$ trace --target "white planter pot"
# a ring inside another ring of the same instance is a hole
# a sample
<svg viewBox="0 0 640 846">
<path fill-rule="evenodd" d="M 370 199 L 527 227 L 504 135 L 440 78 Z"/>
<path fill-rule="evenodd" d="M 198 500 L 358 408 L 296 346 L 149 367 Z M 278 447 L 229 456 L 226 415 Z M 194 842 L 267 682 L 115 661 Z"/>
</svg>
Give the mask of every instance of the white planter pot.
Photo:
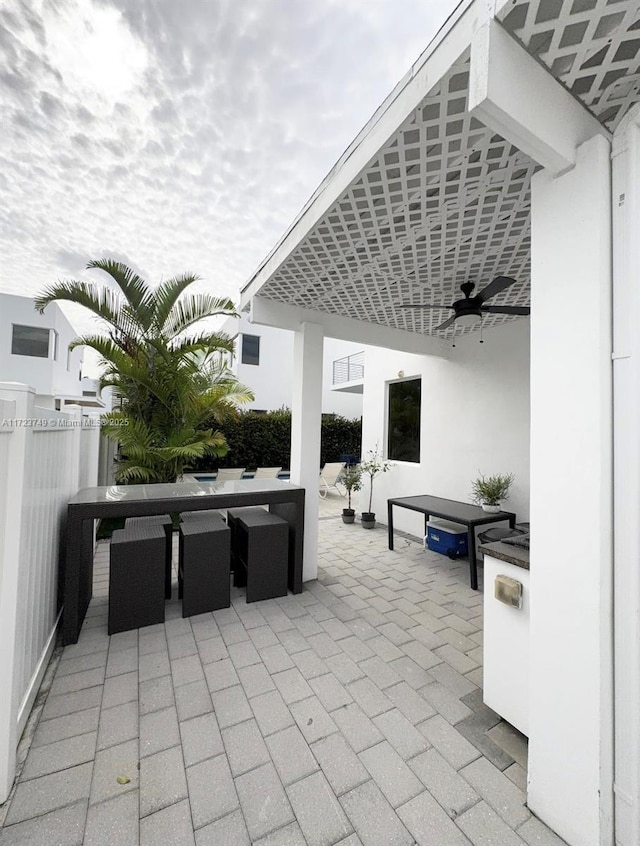
<svg viewBox="0 0 640 846">
<path fill-rule="evenodd" d="M 501 506 L 499 505 L 494 505 L 484 504 L 484 502 L 481 506 L 484 511 L 490 513 L 497 513 L 501 511 Z"/>
</svg>

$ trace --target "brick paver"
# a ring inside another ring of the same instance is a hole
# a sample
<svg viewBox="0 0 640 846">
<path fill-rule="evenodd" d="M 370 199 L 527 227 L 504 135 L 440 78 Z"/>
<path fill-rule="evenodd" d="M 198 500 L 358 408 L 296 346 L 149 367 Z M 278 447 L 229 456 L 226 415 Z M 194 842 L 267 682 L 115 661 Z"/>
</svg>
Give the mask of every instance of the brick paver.
<svg viewBox="0 0 640 846">
<path fill-rule="evenodd" d="M 526 807 L 523 787 L 527 748 L 522 738 L 481 702 L 482 595 L 468 588 L 468 565 L 427 551 L 410 539 L 400 540 L 394 553 L 387 550 L 385 528 L 365 532 L 357 523 L 346 527 L 336 515 L 345 503 L 337 496 L 321 503 L 318 581 L 306 584 L 303 594 L 247 605 L 242 591 L 232 589 L 232 608 L 183 620 L 177 597 L 166 605 L 166 623 L 107 637 L 108 543 L 99 543 L 95 558 L 95 594 L 78 643 L 63 651 L 0 835 L 0 846 L 28 843 L 143 845 L 159 843 L 238 846 L 362 846 L 562 843 Z"/>
</svg>

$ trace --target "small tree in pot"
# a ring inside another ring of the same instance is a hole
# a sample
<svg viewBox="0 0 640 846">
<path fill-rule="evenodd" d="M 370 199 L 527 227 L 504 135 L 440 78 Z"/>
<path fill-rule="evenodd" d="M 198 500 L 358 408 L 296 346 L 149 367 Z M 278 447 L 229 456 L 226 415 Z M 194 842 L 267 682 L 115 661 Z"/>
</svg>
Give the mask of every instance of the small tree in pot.
<svg viewBox="0 0 640 846">
<path fill-rule="evenodd" d="M 374 479 L 379 475 L 387 472 L 393 467 L 392 463 L 384 459 L 380 453 L 378 444 L 376 444 L 375 449 L 368 451 L 366 460 L 362 461 L 360 466 L 363 474 L 369 476 L 369 504 L 367 512 L 362 512 L 361 521 L 363 528 L 371 529 L 375 527 L 375 513 L 371 512 L 372 505 L 373 487 Z"/>
<path fill-rule="evenodd" d="M 354 523 L 355 513 L 351 506 L 351 499 L 352 493 L 361 490 L 361 481 L 362 471 L 360 465 L 356 464 L 348 466 L 342 471 L 341 482 L 347 490 L 348 502 L 348 507 L 342 510 L 342 519 L 344 523 L 349 524 Z"/>
</svg>

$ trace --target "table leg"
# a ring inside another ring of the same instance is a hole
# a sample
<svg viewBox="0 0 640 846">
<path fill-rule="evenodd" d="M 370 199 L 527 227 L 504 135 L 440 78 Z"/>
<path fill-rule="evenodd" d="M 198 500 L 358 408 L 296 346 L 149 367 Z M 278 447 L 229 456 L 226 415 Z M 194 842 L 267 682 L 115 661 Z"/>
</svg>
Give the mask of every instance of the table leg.
<svg viewBox="0 0 640 846">
<path fill-rule="evenodd" d="M 300 501 L 274 504 L 270 504 L 270 512 L 285 519 L 289 525 L 289 564 L 288 587 L 291 592 L 295 594 L 302 592 L 303 587 L 302 576 L 303 572 L 304 500 Z"/>
<path fill-rule="evenodd" d="M 475 530 L 475 526 L 468 526 L 468 547 L 470 574 L 470 587 L 474 590 L 478 590 L 477 562 L 476 547 Z"/>
<path fill-rule="evenodd" d="M 391 502 L 388 502 L 388 546 L 389 550 L 394 550 L 393 533 L 393 506 Z"/>
<path fill-rule="evenodd" d="M 62 633 L 64 646 L 77 642 L 92 591 L 92 555 L 93 521 L 79 519 L 68 514 L 66 526 L 66 535 L 63 598 L 64 607 Z"/>
</svg>

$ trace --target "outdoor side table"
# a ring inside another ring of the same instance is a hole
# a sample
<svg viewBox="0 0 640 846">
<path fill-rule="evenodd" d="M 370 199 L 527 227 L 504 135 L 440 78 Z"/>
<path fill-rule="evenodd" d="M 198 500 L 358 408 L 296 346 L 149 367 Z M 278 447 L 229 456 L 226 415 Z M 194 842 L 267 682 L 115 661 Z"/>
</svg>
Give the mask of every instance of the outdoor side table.
<svg viewBox="0 0 640 846">
<path fill-rule="evenodd" d="M 250 602 L 279 597 L 287 595 L 287 586 L 289 535 L 287 522 L 281 518 L 262 509 L 243 509 L 244 513 L 232 514 L 231 519 L 234 524 L 233 534 L 234 586 L 246 586 L 246 602 Z"/>
<path fill-rule="evenodd" d="M 125 531 L 137 526 L 162 526 L 166 536 L 165 561 L 165 598 L 170 600 L 172 592 L 172 545 L 173 523 L 172 518 L 168 515 L 154 515 L 156 516 L 136 517 L 130 517 L 125 520 Z"/>
<path fill-rule="evenodd" d="M 186 617 L 196 615 L 230 606 L 230 529 L 218 515 L 209 515 L 181 523 L 179 531 L 179 564 L 178 573 L 179 595 L 182 599 L 182 616 Z"/>
<path fill-rule="evenodd" d="M 166 535 L 162 526 L 136 526 L 113 532 L 110 547 L 108 634 L 112 634 L 164 622 L 165 607 L 164 588 Z"/>
</svg>

